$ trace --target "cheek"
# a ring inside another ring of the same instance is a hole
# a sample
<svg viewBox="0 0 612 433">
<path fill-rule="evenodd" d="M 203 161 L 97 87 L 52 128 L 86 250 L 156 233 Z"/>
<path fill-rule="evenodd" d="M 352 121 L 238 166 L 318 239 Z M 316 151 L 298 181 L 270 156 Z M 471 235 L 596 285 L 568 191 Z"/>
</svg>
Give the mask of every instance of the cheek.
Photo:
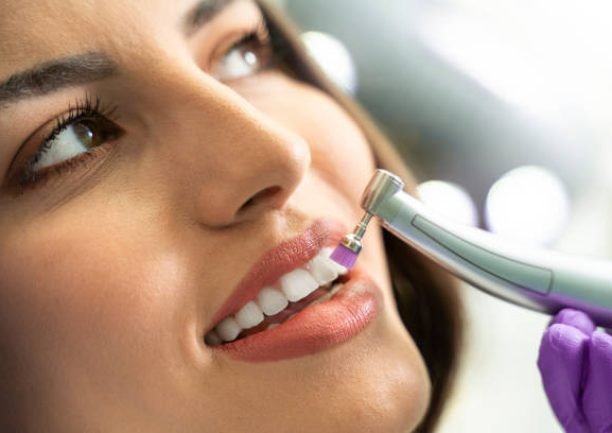
<svg viewBox="0 0 612 433">
<path fill-rule="evenodd" d="M 140 312 L 131 310 L 138 296 L 140 301 L 150 305 L 155 303 L 153 289 L 145 296 L 139 288 L 152 282 L 144 282 L 148 277 L 136 259 L 136 248 L 119 251 L 126 246 L 112 234 L 103 235 L 94 228 L 87 230 L 82 227 L 65 224 L 81 219 L 77 217 L 54 222 L 54 217 L 40 225 L 27 226 L 20 236 L 8 239 L 12 250 L 11 258 L 2 264 L 2 274 L 8 276 L 3 289 L 20 309 L 30 308 L 30 314 L 36 321 L 62 323 L 85 324 L 93 330 L 94 324 L 115 323 L 124 325 Z M 71 330 L 78 333 L 74 326 Z"/>
<path fill-rule="evenodd" d="M 18 390 L 31 389 L 32 398 L 53 388 L 55 405 L 80 405 L 107 394 L 117 401 L 142 401 L 145 395 L 150 406 L 158 406 L 155 400 L 161 400 L 160 388 L 169 394 L 182 395 L 181 386 L 187 382 L 177 365 L 189 362 L 197 328 L 185 315 L 177 316 L 176 311 L 190 311 L 184 292 L 177 289 L 185 286 L 177 258 L 142 243 L 137 228 L 117 225 L 119 210 L 97 209 L 77 210 L 78 206 L 67 206 L 44 217 L 44 222 L 28 224 L 6 236 L 9 255 L 3 253 L 0 262 L 1 285 L 0 316 L 0 333 L 8 355 L 2 362 L 26 374 L 15 374 L 15 384 L 10 386 Z M 95 397 L 91 392 L 94 388 L 98 391 Z"/>
</svg>

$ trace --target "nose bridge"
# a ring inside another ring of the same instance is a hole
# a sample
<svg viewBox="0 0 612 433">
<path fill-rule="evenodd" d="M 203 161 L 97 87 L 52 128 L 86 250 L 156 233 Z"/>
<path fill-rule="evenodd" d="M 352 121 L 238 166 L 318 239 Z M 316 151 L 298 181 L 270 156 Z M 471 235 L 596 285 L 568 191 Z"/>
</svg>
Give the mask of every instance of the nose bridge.
<svg viewBox="0 0 612 433">
<path fill-rule="evenodd" d="M 191 85 L 184 81 L 180 84 L 183 90 L 174 89 L 174 98 L 181 110 L 180 121 L 175 123 L 181 130 L 177 135 L 183 139 L 176 146 L 180 146 L 181 168 L 186 172 L 176 174 L 186 181 L 181 196 L 194 205 L 193 210 L 200 223 L 212 227 L 226 226 L 250 218 L 254 218 L 268 210 L 281 208 L 301 181 L 310 162 L 310 151 L 306 142 L 298 135 L 258 110 L 228 87 L 206 76 L 204 85 L 201 80 Z M 182 105 L 178 100 L 183 99 L 188 102 Z M 179 96 L 184 91 L 184 97 Z"/>
</svg>

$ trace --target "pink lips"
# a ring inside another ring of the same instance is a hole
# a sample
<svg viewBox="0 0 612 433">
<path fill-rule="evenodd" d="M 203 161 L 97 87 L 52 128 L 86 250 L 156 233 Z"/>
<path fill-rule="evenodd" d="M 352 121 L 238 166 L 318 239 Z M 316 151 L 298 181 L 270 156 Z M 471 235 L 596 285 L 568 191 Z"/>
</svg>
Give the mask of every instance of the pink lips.
<svg viewBox="0 0 612 433">
<path fill-rule="evenodd" d="M 357 334 L 375 318 L 380 308 L 382 297 L 380 290 L 362 271 L 354 270 L 349 275 L 349 279 L 338 293 L 328 301 L 306 308 L 276 328 L 253 335 L 234 342 L 214 347 L 213 350 L 222 352 L 236 359 L 253 362 L 270 361 L 302 356 L 321 351 L 345 341 Z M 230 297 L 213 317 L 207 332 L 227 316 L 235 313 L 247 302 L 254 299 L 264 286 L 273 284 L 284 274 L 306 263 L 317 254 L 320 249 L 326 246 L 335 245 L 345 233 L 345 227 L 338 222 L 321 219 L 312 224 L 303 234 L 282 243 L 262 256 L 237 286 Z"/>
</svg>

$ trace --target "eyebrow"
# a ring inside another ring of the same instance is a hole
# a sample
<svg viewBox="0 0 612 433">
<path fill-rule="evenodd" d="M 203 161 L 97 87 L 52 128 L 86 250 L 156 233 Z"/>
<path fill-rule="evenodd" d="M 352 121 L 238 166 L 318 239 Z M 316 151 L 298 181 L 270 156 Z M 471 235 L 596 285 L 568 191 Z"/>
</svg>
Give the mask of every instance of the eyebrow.
<svg viewBox="0 0 612 433">
<path fill-rule="evenodd" d="M 29 69 L 15 73 L 6 80 L 0 83 L 0 108 L 31 97 L 46 95 L 64 88 L 97 81 L 111 77 L 117 74 L 118 66 L 112 59 L 102 52 L 90 52 L 56 59 L 36 65 Z M 235 0 L 201 0 L 187 13 L 183 22 L 183 31 L 189 36 L 214 18 Z"/>
<path fill-rule="evenodd" d="M 236 0 L 202 0 L 189 12 L 187 14 L 183 24 L 184 34 L 190 35 L 210 21 L 228 6 Z"/>
<path fill-rule="evenodd" d="M 61 58 L 42 63 L 24 71 L 19 72 L 11 76 L 5 81 L 0 83 L 0 108 L 23 99 L 45 95 L 61 89 L 89 82 L 98 81 L 117 74 L 117 64 L 103 53 L 95 52 L 82 54 Z"/>
</svg>

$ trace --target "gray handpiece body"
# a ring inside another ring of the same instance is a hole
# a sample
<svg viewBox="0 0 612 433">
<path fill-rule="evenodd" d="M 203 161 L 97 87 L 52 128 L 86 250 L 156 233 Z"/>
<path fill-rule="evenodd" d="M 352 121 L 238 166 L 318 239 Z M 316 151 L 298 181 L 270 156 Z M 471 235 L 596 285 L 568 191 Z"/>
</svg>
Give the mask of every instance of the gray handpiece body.
<svg viewBox="0 0 612 433">
<path fill-rule="evenodd" d="M 403 182 L 396 176 L 383 170 L 379 170 L 366 189 L 361 206 L 368 212 L 381 219 L 383 227 L 449 271 L 472 285 L 509 302 L 535 310 L 553 314 L 565 307 L 576 308 L 589 314 L 599 326 L 612 328 L 612 263 L 607 261 L 570 256 L 550 251 L 533 249 L 527 246 L 513 244 L 485 231 L 452 223 L 430 211 L 420 202 L 402 190 Z"/>
</svg>

